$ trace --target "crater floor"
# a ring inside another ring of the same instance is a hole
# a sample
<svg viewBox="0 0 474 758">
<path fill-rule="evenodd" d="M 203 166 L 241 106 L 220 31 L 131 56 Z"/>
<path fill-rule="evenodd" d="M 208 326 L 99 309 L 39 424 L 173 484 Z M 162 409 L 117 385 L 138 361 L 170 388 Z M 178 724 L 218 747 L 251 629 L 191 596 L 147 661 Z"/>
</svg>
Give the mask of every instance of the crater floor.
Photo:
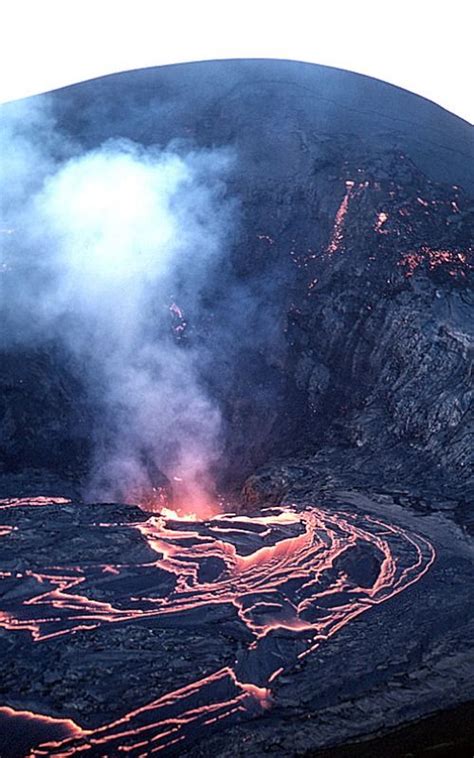
<svg viewBox="0 0 474 758">
<path fill-rule="evenodd" d="M 3 498 L 0 509 L 2 556 L 0 591 L 1 654 L 5 662 L 0 681 L 1 754 L 6 756 L 70 754 L 111 755 L 124 748 L 131 755 L 199 753 L 211 745 L 212 754 L 260 754 L 265 749 L 292 755 L 368 731 L 384 728 L 472 697 L 466 656 L 472 628 L 469 617 L 471 547 L 461 529 L 438 514 L 422 517 L 353 492 L 334 492 L 314 500 L 266 508 L 258 516 L 220 515 L 206 522 L 170 521 L 127 505 L 89 505 L 45 497 Z"/>
</svg>

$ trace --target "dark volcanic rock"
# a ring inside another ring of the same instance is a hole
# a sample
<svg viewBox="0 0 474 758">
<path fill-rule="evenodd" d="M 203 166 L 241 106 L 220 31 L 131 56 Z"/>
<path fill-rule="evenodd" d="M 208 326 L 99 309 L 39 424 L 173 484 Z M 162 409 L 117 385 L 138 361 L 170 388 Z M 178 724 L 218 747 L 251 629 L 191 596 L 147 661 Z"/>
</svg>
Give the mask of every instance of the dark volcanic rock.
<svg viewBox="0 0 474 758">
<path fill-rule="evenodd" d="M 184 139 L 198 146 L 231 145 L 238 159 L 227 189 L 240 201 L 241 219 L 230 260 L 209 279 L 207 296 L 213 303 L 213 322 L 226 322 L 226 291 L 242 285 L 257 304 L 233 325 L 239 334 L 223 364 L 202 367 L 206 382 L 225 413 L 226 452 L 221 467 L 223 484 L 239 482 L 274 455 L 335 450 L 330 465 L 339 468 L 347 456 L 374 471 L 383 470 L 392 485 L 425 481 L 462 492 L 472 485 L 472 295 L 473 147 L 471 126 L 433 104 L 394 87 L 356 75 L 312 65 L 271 61 L 227 61 L 166 67 L 117 75 L 59 90 L 52 95 L 52 106 L 62 132 L 87 149 L 111 137 L 125 137 L 149 145 Z M 1 362 L 0 448 L 5 472 L 31 466 L 78 477 L 87 473 L 92 417 L 97 425 L 101 414 L 81 388 L 81 369 L 54 347 L 37 351 L 4 351 Z M 213 344 L 213 327 L 205 320 L 193 328 L 197 338 Z"/>
</svg>

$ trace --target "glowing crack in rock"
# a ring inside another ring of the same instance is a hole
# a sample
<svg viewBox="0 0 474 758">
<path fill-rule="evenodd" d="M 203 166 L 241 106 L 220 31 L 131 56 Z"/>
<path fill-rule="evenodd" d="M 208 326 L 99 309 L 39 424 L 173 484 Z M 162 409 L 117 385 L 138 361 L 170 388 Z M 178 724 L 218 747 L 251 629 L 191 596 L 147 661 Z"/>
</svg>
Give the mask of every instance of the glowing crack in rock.
<svg viewBox="0 0 474 758">
<path fill-rule="evenodd" d="M 25 710 L 18 710 L 8 707 L 0 707 L 0 733 L 4 732 L 23 733 L 27 738 L 25 741 L 25 748 L 28 741 L 36 739 L 37 742 L 41 742 L 54 736 L 55 739 L 62 740 L 78 737 L 83 737 L 88 734 L 87 730 L 82 730 L 72 719 L 61 719 L 35 713 Z"/>
<path fill-rule="evenodd" d="M 162 619 L 177 628 L 192 613 L 195 624 L 212 624 L 212 611 L 223 604 L 234 608 L 235 618 L 253 639 L 238 655 L 235 662 L 137 708 L 111 722 L 89 731 L 69 720 L 29 713 L 27 718 L 52 728 L 32 752 L 31 756 L 111 756 L 123 752 L 135 757 L 157 753 L 176 754 L 211 731 L 259 715 L 272 706 L 272 689 L 282 672 L 288 671 L 357 616 L 386 601 L 420 580 L 434 561 L 436 551 L 425 538 L 369 515 L 313 507 L 282 506 L 265 510 L 257 517 L 222 514 L 203 522 L 152 516 L 144 523 L 103 525 L 138 530 L 157 558 L 140 566 L 154 567 L 176 579 L 165 596 L 130 597 L 128 609 L 81 595 L 81 587 L 95 571 L 126 577 L 129 567 L 124 563 L 45 568 L 14 573 L 15 579 L 25 582 L 24 592 L 13 601 L 4 600 L 0 608 L 0 626 L 11 632 L 29 632 L 35 644 L 103 625 Z M 211 582 L 200 577 L 203 561 L 212 557 L 221 560 L 223 569 Z M 8 539 L 10 532 L 5 526 L 2 539 Z M 3 572 L 0 581 L 14 574 Z"/>
<path fill-rule="evenodd" d="M 404 268 L 406 279 L 412 277 L 416 270 L 423 265 L 427 265 L 428 269 L 432 271 L 442 266 L 446 267 L 449 274 L 454 277 L 465 277 L 467 271 L 474 270 L 474 264 L 472 261 L 472 251 L 455 251 L 443 249 L 432 249 L 423 244 L 418 250 L 406 253 L 402 257 L 398 263 L 398 265 Z"/>
<path fill-rule="evenodd" d="M 361 182 L 357 183 L 352 180 L 345 181 L 345 193 L 336 213 L 329 243 L 326 249 L 326 253 L 333 254 L 337 252 L 340 248 L 344 238 L 344 229 L 346 221 L 346 217 L 349 207 L 350 202 L 354 196 L 363 190 L 366 190 L 369 185 L 368 181 Z"/>
<path fill-rule="evenodd" d="M 327 252 L 331 254 L 335 253 L 339 248 L 343 238 L 343 231 L 345 218 L 349 206 L 349 202 L 354 186 L 354 181 L 346 181 L 346 191 L 339 207 L 336 213 L 333 229 L 330 241 L 327 247 Z"/>
<path fill-rule="evenodd" d="M 32 506 L 45 506 L 59 504 L 66 504 L 72 502 L 68 499 L 63 497 L 58 497 L 39 496 L 32 498 L 27 497 L 17 498 L 4 498 L 0 499 L 0 509 L 5 509 L 14 507 L 25 506 L 31 507 Z"/>
</svg>

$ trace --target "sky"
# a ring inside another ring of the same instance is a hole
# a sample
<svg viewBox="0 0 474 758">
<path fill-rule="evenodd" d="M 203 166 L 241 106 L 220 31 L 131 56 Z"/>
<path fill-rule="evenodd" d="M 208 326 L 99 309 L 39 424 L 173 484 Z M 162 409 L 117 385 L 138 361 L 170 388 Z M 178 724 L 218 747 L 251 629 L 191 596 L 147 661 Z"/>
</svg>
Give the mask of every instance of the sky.
<svg viewBox="0 0 474 758">
<path fill-rule="evenodd" d="M 450 0 L 449 4 L 428 0 L 399 0 L 389 3 L 365 0 L 226 0 L 22 0 L 6 0 L 0 10 L 1 39 L 0 54 L 0 103 L 118 71 L 164 64 L 224 58 L 277 58 L 299 60 L 338 67 L 384 80 L 428 98 L 470 122 L 474 123 L 474 102 L 472 40 L 474 5 L 470 0 Z"/>
</svg>

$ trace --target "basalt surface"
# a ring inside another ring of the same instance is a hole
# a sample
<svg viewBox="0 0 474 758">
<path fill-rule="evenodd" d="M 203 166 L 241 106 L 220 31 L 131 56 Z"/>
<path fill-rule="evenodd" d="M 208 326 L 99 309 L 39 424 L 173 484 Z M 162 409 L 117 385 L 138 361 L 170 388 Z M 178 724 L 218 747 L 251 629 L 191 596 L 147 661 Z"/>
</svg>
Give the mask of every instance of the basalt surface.
<svg viewBox="0 0 474 758">
<path fill-rule="evenodd" d="M 81 503 L 81 487 L 89 468 L 92 420 L 100 414 L 81 384 L 81 368 L 57 343 L 3 348 L 0 363 L 0 481 L 1 629 L 0 724 L 2 755 L 60 754 L 114 755 L 121 744 L 144 756 L 158 750 L 223 755 L 300 754 L 385 730 L 473 699 L 472 542 L 473 449 L 472 312 L 474 187 L 472 127 L 428 101 L 384 84 L 343 72 L 303 64 L 263 61 L 228 61 L 168 67 L 108 77 L 52 93 L 53 109 L 61 130 L 87 149 L 111 137 L 126 137 L 147 145 L 187 139 L 199 147 L 232 146 L 238 158 L 227 188 L 240 207 L 229 260 L 209 277 L 206 296 L 210 306 L 202 322 L 189 325 L 186 339 L 211 339 L 227 316 L 226 292 L 242 286 L 251 296 L 240 334 L 221 365 L 202 368 L 209 392 L 223 409 L 225 438 L 219 484 L 251 518 L 241 515 L 202 524 L 156 520 L 134 506 Z M 9 256 L 6 236 L 5 286 L 17 262 Z M 65 501 L 48 504 L 36 498 L 62 497 Z M 169 329 L 176 330 L 176 314 L 170 313 Z"/>
<path fill-rule="evenodd" d="M 287 491 L 293 504 L 267 507 L 252 516 L 222 515 L 205 522 L 165 520 L 129 505 L 75 503 L 63 498 L 2 499 L 1 509 L 0 643 L 4 662 L 0 683 L 3 704 L 0 713 L 2 755 L 114 755 L 125 748 L 130 755 L 172 754 L 259 755 L 268 751 L 294 755 L 375 733 L 470 700 L 473 696 L 472 539 L 443 511 L 412 512 L 386 494 L 314 488 L 302 495 L 297 476 L 295 489 Z"/>
</svg>

